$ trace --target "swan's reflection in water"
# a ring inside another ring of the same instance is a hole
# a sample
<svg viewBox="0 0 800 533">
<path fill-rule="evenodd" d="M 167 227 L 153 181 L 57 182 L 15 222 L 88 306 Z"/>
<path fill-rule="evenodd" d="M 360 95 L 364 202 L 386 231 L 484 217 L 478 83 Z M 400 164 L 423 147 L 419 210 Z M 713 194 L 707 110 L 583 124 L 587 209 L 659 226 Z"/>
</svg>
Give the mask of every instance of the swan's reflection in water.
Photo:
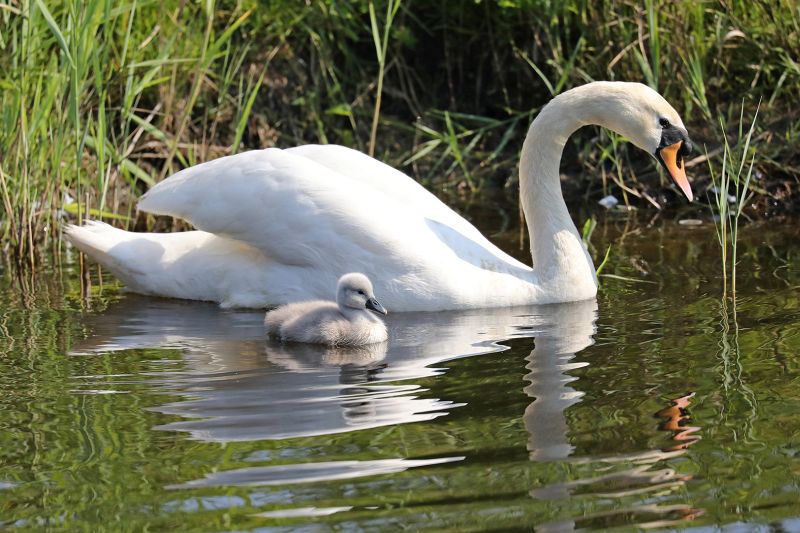
<svg viewBox="0 0 800 533">
<path fill-rule="evenodd" d="M 528 357 L 525 393 L 535 400 L 526 407 L 523 419 L 528 436 L 527 450 L 532 461 L 562 461 L 579 470 L 583 464 L 589 466 L 590 474 L 534 488 L 529 493 L 536 500 L 565 500 L 585 493 L 620 500 L 633 496 L 678 491 L 691 477 L 663 465 L 670 460 L 683 454 L 688 447 L 701 438 L 694 434 L 701 428 L 686 425 L 692 394 L 675 399 L 670 406 L 656 413 L 663 420 L 658 429 L 672 432 L 676 444 L 665 448 L 601 457 L 574 457 L 565 411 L 581 401 L 583 394 L 569 385 L 577 379 L 568 372 L 586 366 L 589 362 L 575 361 L 577 353 L 591 344 L 593 331 L 587 334 L 586 324 L 594 321 L 587 316 L 574 315 L 565 317 L 551 328 L 544 328 L 535 338 L 535 347 Z M 665 527 L 694 519 L 704 512 L 687 505 L 660 505 L 649 504 L 629 507 L 610 513 L 597 513 L 538 525 L 537 531 L 573 531 L 583 528 L 582 522 L 598 521 L 610 525 L 614 523 L 616 517 L 624 517 L 618 525 L 630 525 L 630 517 L 635 516 L 637 525 L 644 528 Z"/>
<path fill-rule="evenodd" d="M 389 316 L 390 342 L 361 348 L 333 348 L 301 344 L 285 344 L 265 339 L 262 312 L 223 311 L 212 305 L 131 296 L 86 322 L 95 334 L 73 350 L 75 355 L 141 348 L 174 348 L 183 351 L 183 370 L 165 375 L 161 386 L 188 398 L 153 408 L 160 413 L 181 416 L 184 420 L 164 424 L 155 429 L 188 432 L 194 439 L 223 442 L 306 437 L 433 419 L 460 405 L 451 400 L 420 397 L 425 391 L 418 385 L 409 381 L 441 374 L 436 365 L 450 359 L 506 349 L 494 342 L 515 337 L 531 337 L 548 330 L 565 331 L 578 349 L 590 344 L 597 304 L 593 301 L 561 305 L 452 312 L 394 314 Z"/>
<path fill-rule="evenodd" d="M 226 311 L 211 305 L 130 296 L 88 322 L 94 334 L 74 350 L 76 355 L 139 348 L 174 348 L 183 351 L 182 369 L 153 376 L 155 386 L 183 398 L 152 409 L 181 418 L 154 429 L 187 432 L 193 439 L 220 442 L 265 440 L 324 435 L 434 419 L 459 406 L 458 398 L 429 398 L 417 381 L 444 372 L 435 366 L 449 359 L 502 350 L 496 342 L 516 337 L 533 337 L 534 348 L 527 358 L 524 392 L 533 399 L 523 414 L 530 460 L 537 463 L 562 462 L 571 465 L 568 479 L 547 481 L 530 489 L 529 496 L 540 501 L 560 501 L 590 492 L 613 498 L 625 498 L 635 494 L 677 490 L 689 478 L 663 465 L 696 440 L 695 429 L 679 427 L 690 397 L 678 398 L 661 412 L 663 430 L 672 431 L 678 445 L 666 450 L 649 450 L 609 457 L 575 457 L 566 412 L 582 400 L 570 371 L 588 365 L 575 355 L 592 344 L 598 307 L 595 301 L 521 308 L 435 313 L 394 314 L 389 316 L 390 342 L 356 349 L 280 343 L 266 340 L 262 323 L 263 313 Z M 309 482 L 364 476 L 462 460 L 456 454 L 419 461 L 400 458 L 383 461 L 343 461 L 317 464 L 311 476 L 308 464 L 256 467 L 209 474 L 206 478 L 191 480 L 174 488 Z M 650 504 L 620 511 L 627 515 L 641 513 L 643 522 L 665 525 L 693 518 L 699 512 L 686 506 L 655 506 Z M 573 530 L 588 516 L 540 525 L 542 530 Z"/>
</svg>

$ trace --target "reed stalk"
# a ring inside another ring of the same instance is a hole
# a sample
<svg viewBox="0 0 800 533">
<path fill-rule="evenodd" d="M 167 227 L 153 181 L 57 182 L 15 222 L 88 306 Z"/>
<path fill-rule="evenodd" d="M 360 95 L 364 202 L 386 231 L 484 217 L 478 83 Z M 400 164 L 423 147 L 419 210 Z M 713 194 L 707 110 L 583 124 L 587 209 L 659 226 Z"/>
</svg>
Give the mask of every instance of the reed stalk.
<svg viewBox="0 0 800 533">
<path fill-rule="evenodd" d="M 377 131 L 380 115 L 384 77 L 386 69 L 386 61 L 389 43 L 390 31 L 396 14 L 400 7 L 402 0 L 388 0 L 386 4 L 386 14 L 383 23 L 382 34 L 378 24 L 373 0 L 369 2 L 369 7 L 370 25 L 378 63 L 378 75 L 376 91 L 376 96 L 371 128 L 368 152 L 370 156 L 374 156 L 377 137 Z"/>
<path fill-rule="evenodd" d="M 738 122 L 738 142 L 732 146 L 728 140 L 726 122 L 723 117 L 718 118 L 723 141 L 723 149 L 720 172 L 716 172 L 711 158 L 708 159 L 709 171 L 714 187 L 710 204 L 715 218 L 716 233 L 721 252 L 721 263 L 723 279 L 723 296 L 725 298 L 729 284 L 735 311 L 736 291 L 736 270 L 738 262 L 738 246 L 740 223 L 743 210 L 752 198 L 754 193 L 750 188 L 756 156 L 755 150 L 751 148 L 761 103 L 757 106 L 748 130 L 744 132 L 744 114 L 745 106 L 743 102 Z M 727 279 L 730 269 L 730 285 Z"/>
</svg>

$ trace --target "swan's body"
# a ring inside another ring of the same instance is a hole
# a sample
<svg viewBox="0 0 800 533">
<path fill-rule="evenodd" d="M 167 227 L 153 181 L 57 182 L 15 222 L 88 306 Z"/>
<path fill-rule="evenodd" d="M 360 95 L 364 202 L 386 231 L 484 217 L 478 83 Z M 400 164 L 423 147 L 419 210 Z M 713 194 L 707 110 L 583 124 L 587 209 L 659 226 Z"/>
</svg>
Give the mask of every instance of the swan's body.
<svg viewBox="0 0 800 533">
<path fill-rule="evenodd" d="M 680 180 L 681 156 L 689 141 L 677 112 L 656 92 L 638 83 L 595 82 L 558 95 L 533 121 L 523 146 L 520 164 L 520 190 L 531 242 L 533 268 L 514 259 L 492 244 L 471 224 L 406 175 L 360 152 L 342 147 L 309 145 L 283 150 L 274 148 L 225 157 L 183 170 L 151 189 L 140 201 L 139 210 L 183 218 L 202 231 L 166 234 L 124 232 L 101 223 L 67 228 L 67 239 L 113 272 L 134 291 L 173 297 L 215 301 L 226 307 L 261 307 L 324 297 L 343 272 L 362 271 L 376 279 L 376 290 L 392 311 L 436 310 L 506 306 L 584 300 L 595 296 L 597 288 L 594 266 L 562 199 L 558 170 L 562 151 L 569 135 L 584 124 L 601 124 L 620 133 L 658 157 L 689 196 L 688 183 Z"/>
<path fill-rule="evenodd" d="M 331 301 L 309 301 L 290 303 L 268 312 L 265 317 L 265 324 L 269 335 L 277 337 L 281 340 L 337 346 L 358 346 L 379 343 L 387 340 L 388 336 L 385 324 L 373 312 L 386 314 L 386 310 L 375 299 L 372 285 L 367 277 L 359 273 L 350 273 L 341 277 L 337 285 L 337 299 L 335 303 Z"/>
</svg>

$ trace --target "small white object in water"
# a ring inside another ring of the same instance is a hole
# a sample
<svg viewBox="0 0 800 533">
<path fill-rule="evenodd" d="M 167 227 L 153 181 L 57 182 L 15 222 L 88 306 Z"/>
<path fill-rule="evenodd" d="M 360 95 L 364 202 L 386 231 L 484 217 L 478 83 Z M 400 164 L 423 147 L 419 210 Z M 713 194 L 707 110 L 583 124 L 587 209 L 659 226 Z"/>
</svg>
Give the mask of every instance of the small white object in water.
<svg viewBox="0 0 800 533">
<path fill-rule="evenodd" d="M 718 196 L 721 191 L 716 185 L 708 189 L 708 191 L 711 192 L 714 196 Z M 729 194 L 725 195 L 727 196 L 728 203 L 732 203 L 730 204 L 736 203 L 737 199 L 735 195 Z"/>
<path fill-rule="evenodd" d="M 619 201 L 614 195 L 609 195 L 598 201 L 599 204 L 607 209 L 611 209 L 617 205 Z"/>
<path fill-rule="evenodd" d="M 328 301 L 311 301 L 291 303 L 277 308 L 267 313 L 264 319 L 268 334 L 282 340 L 338 346 L 358 346 L 382 342 L 388 339 L 386 325 L 374 313 L 387 314 L 386 310 L 374 297 L 372 284 L 365 275 L 358 273 L 350 273 L 343 276 L 338 281 L 336 302 Z"/>
</svg>

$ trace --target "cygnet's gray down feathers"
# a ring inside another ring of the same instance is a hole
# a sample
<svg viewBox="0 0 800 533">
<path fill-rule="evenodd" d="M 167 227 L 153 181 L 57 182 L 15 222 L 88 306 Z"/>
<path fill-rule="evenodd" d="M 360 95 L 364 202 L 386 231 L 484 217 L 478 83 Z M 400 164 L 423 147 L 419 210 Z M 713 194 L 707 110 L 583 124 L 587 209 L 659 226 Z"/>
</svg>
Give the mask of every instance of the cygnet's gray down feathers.
<svg viewBox="0 0 800 533">
<path fill-rule="evenodd" d="M 355 346 L 384 342 L 388 337 L 386 326 L 373 312 L 387 314 L 374 297 L 371 283 L 364 274 L 352 273 L 341 276 L 337 288 L 337 303 L 330 301 L 309 301 L 287 304 L 267 313 L 265 319 L 268 334 L 287 341 L 333 345 L 344 345 Z"/>
</svg>

